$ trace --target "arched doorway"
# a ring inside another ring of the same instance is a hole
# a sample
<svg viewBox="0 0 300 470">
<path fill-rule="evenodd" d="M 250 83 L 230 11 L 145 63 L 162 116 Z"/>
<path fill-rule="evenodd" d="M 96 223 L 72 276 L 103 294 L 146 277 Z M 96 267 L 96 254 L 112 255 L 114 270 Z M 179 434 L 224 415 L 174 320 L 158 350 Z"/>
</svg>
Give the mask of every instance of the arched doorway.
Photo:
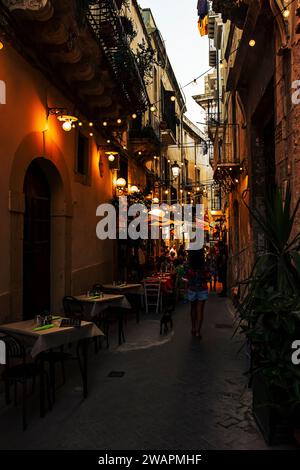
<svg viewBox="0 0 300 470">
<path fill-rule="evenodd" d="M 23 258 L 23 319 L 30 319 L 46 310 L 50 312 L 51 298 L 50 254 L 51 246 L 51 193 L 48 181 L 45 174 L 35 159 L 29 166 L 25 176 L 24 185 L 25 208 L 24 219 Z"/>
</svg>

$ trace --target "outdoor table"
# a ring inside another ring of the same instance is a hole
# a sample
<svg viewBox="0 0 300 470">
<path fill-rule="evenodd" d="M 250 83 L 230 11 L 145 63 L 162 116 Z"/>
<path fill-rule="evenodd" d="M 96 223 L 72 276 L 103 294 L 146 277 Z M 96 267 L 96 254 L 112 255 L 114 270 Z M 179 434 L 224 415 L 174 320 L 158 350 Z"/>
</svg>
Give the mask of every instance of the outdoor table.
<svg viewBox="0 0 300 470">
<path fill-rule="evenodd" d="M 107 284 L 103 285 L 103 287 L 105 291 L 110 293 L 114 292 L 118 292 L 126 295 L 126 293 L 134 294 L 138 294 L 139 295 L 143 294 L 143 287 L 141 283 L 130 283 L 126 284 L 119 284 L 121 285 Z"/>
<path fill-rule="evenodd" d="M 85 311 L 88 319 L 91 319 L 99 317 L 101 313 L 110 307 L 113 307 L 121 309 L 132 309 L 130 304 L 124 295 L 118 294 L 103 294 L 103 296 L 90 295 L 90 296 L 85 295 L 75 296 L 75 298 L 84 304 Z M 122 343 L 122 337 L 124 338 L 123 318 L 123 314 L 121 312 L 118 316 L 118 333 L 119 345 L 123 344 Z M 119 311 L 122 312 L 122 310 Z"/>
<path fill-rule="evenodd" d="M 104 291 L 108 293 L 117 293 L 125 295 L 127 299 L 131 304 L 133 309 L 136 313 L 136 322 L 139 323 L 140 317 L 140 310 L 143 305 L 143 301 L 144 289 L 142 283 L 129 283 L 125 284 L 121 284 L 117 285 L 113 284 L 107 284 L 103 285 Z M 134 301 L 138 295 L 139 299 L 138 301 Z"/>
<path fill-rule="evenodd" d="M 83 397 L 87 398 L 87 340 L 94 337 L 103 336 L 103 333 L 94 323 L 82 321 L 80 327 L 66 327 L 60 328 L 60 323 L 62 318 L 57 319 L 51 323 L 55 326 L 48 329 L 38 331 L 34 331 L 36 327 L 35 320 L 23 321 L 0 325 L 0 332 L 15 336 L 18 340 L 22 342 L 33 358 L 41 358 L 41 367 L 40 382 L 41 396 L 40 398 L 41 416 L 45 415 L 45 408 L 44 397 L 45 393 L 43 352 L 51 351 L 55 348 L 73 343 L 78 343 L 77 353 L 77 357 L 79 361 L 83 384 Z M 82 360 L 81 362 L 79 346 L 82 346 Z"/>
</svg>

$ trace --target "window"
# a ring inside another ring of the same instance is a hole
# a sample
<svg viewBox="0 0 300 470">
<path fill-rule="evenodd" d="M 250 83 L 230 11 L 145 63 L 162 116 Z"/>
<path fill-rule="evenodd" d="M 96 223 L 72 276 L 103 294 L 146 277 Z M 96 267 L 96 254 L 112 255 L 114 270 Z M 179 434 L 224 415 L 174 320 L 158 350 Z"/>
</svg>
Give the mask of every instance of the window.
<svg viewBox="0 0 300 470">
<path fill-rule="evenodd" d="M 78 135 L 77 150 L 76 171 L 77 174 L 87 177 L 89 173 L 89 139 L 79 132 Z"/>
</svg>

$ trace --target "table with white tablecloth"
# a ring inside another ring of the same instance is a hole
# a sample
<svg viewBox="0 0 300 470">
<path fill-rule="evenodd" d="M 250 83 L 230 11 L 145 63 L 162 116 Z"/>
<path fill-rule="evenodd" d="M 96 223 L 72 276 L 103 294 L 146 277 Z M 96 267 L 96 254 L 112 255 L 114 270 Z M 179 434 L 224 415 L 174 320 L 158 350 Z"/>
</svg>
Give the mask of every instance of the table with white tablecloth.
<svg viewBox="0 0 300 470">
<path fill-rule="evenodd" d="M 86 318 L 92 320 L 96 319 L 100 317 L 102 313 L 108 309 L 114 309 L 110 311 L 117 312 L 118 320 L 118 332 L 119 344 L 122 344 L 122 337 L 124 340 L 123 309 L 131 309 L 131 305 L 125 296 L 120 294 L 108 294 L 105 293 L 101 295 L 85 295 L 75 296 L 75 298 L 83 304 L 84 312 Z"/>
</svg>

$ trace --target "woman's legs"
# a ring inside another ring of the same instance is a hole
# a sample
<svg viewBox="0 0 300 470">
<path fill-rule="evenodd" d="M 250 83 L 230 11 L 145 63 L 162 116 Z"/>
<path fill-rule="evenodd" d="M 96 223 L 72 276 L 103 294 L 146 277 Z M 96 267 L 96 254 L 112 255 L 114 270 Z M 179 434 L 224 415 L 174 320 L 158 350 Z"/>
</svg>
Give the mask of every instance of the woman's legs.
<svg viewBox="0 0 300 470">
<path fill-rule="evenodd" d="M 191 301 L 191 317 L 192 329 L 192 333 L 193 335 L 196 334 L 197 328 L 196 322 L 197 312 L 197 301 L 193 301 L 192 303 Z"/>
<path fill-rule="evenodd" d="M 197 302 L 196 311 L 196 331 L 198 336 L 201 337 L 201 330 L 203 323 L 204 318 L 204 314 L 205 300 L 203 301 L 199 301 Z"/>
</svg>

